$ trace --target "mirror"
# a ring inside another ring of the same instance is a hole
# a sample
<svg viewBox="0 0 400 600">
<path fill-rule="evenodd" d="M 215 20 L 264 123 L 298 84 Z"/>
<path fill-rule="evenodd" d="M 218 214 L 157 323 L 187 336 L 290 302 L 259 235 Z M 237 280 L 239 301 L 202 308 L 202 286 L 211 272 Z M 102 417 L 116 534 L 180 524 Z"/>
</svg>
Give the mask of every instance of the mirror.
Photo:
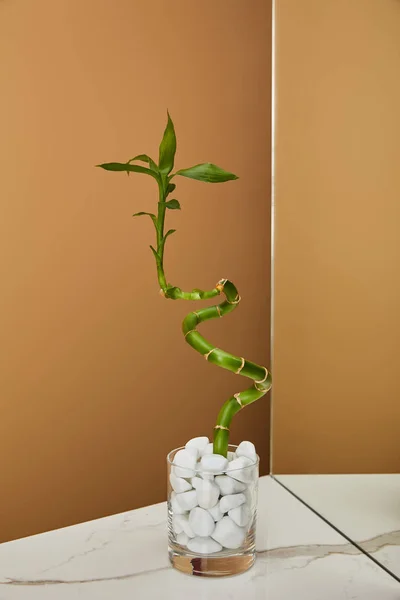
<svg viewBox="0 0 400 600">
<path fill-rule="evenodd" d="M 343 533 L 364 552 L 368 554 L 393 574 L 400 576 L 400 474 L 332 474 L 330 475 L 277 475 L 279 482 Z"/>
<path fill-rule="evenodd" d="M 348 1 L 289 0 L 274 3 L 274 191 L 273 370 L 274 376 L 273 413 L 272 470 L 279 481 L 396 576 L 400 578 L 400 379 L 397 372 L 400 343 L 400 165 L 400 1 Z"/>
</svg>

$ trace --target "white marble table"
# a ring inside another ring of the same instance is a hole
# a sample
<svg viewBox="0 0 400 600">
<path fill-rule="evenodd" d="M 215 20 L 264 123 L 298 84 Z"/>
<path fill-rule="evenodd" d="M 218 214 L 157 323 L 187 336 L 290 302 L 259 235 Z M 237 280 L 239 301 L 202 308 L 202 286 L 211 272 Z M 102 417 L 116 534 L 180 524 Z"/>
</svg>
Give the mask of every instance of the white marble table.
<svg viewBox="0 0 400 600">
<path fill-rule="evenodd" d="M 340 600 L 400 600 L 400 584 L 368 558 L 271 478 L 266 476 L 260 482 L 258 539 L 257 544 L 259 551 L 257 563 L 252 570 L 240 576 L 214 580 L 184 575 L 171 569 L 167 559 L 164 503 L 0 545 L 0 600 L 154 600 L 182 599 L 201 600 Z"/>
<path fill-rule="evenodd" d="M 400 579 L 400 474 L 357 474 L 355 475 L 279 475 L 275 477 L 284 485 L 331 523 Z"/>
</svg>

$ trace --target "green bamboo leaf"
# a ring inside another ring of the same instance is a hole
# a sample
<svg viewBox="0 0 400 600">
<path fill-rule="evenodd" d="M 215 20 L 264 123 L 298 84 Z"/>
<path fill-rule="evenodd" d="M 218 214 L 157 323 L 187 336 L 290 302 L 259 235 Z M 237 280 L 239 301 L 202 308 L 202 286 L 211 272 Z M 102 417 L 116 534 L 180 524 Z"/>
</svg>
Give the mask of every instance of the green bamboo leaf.
<svg viewBox="0 0 400 600">
<path fill-rule="evenodd" d="M 110 163 L 106 163 L 97 165 L 96 166 L 108 171 L 121 172 L 126 171 L 129 175 L 129 172 L 134 172 L 146 174 L 151 176 L 158 180 L 158 176 L 156 172 L 155 172 L 150 169 L 143 167 L 139 165 L 135 165 L 127 163 L 119 163 L 114 162 Z"/>
<path fill-rule="evenodd" d="M 173 123 L 168 112 L 168 120 L 166 128 L 159 149 L 159 168 L 160 172 L 164 174 L 168 174 L 172 171 L 174 164 L 174 159 L 176 151 L 176 139 L 174 127 Z"/>
<path fill-rule="evenodd" d="M 209 163 L 205 163 L 196 165 L 190 168 L 177 171 L 175 175 L 183 176 L 192 179 L 210 183 L 219 183 L 237 179 L 239 178 L 232 173 L 228 172 L 213 164 Z"/>
<path fill-rule="evenodd" d="M 142 212 L 138 212 L 132 215 L 133 217 L 140 216 L 145 216 L 143 215 L 149 216 L 152 220 L 157 230 L 157 219 L 156 215 L 152 213 L 146 212 L 140 211 Z"/>
<path fill-rule="evenodd" d="M 151 159 L 148 155 L 144 154 L 139 154 L 141 155 L 138 155 L 129 160 L 128 163 L 130 163 L 134 161 L 140 161 L 148 163 L 152 160 Z"/>
<path fill-rule="evenodd" d="M 172 234 L 177 231 L 175 229 L 172 229 L 168 230 L 166 234 L 165 234 L 163 238 L 163 239 L 164 244 L 168 236 L 172 235 Z"/>
<path fill-rule="evenodd" d="M 180 210 L 181 208 L 179 201 L 175 199 L 172 199 L 172 200 L 165 202 L 165 204 L 168 209 L 175 210 Z"/>
<path fill-rule="evenodd" d="M 156 172 L 156 173 L 160 173 L 160 172 L 156 163 L 150 158 L 149 165 L 151 169 L 152 170 Z"/>
<path fill-rule="evenodd" d="M 167 188 L 166 193 L 167 196 L 173 192 L 175 190 L 176 186 L 175 184 L 170 184 L 172 183 L 168 184 Z"/>
<path fill-rule="evenodd" d="M 150 169 L 156 172 L 159 172 L 158 168 L 156 164 L 152 159 L 152 158 L 145 154 L 141 154 L 136 156 L 128 161 L 128 164 L 134 161 L 140 161 L 148 163 L 150 167 Z"/>
<path fill-rule="evenodd" d="M 161 260 L 157 252 L 152 245 L 150 245 L 151 251 L 152 249 L 153 254 L 155 257 L 157 263 L 160 263 Z"/>
<path fill-rule="evenodd" d="M 155 218 L 155 215 L 151 213 L 141 211 L 141 212 L 134 213 L 132 216 L 134 217 L 137 216 L 147 215 L 153 217 L 151 218 Z"/>
</svg>

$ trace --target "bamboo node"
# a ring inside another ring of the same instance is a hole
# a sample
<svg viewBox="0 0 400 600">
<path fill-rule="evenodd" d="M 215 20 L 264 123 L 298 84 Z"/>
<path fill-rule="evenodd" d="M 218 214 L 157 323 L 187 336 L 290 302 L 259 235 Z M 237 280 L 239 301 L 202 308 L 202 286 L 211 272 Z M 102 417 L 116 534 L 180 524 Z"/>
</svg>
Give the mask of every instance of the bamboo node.
<svg viewBox="0 0 400 600">
<path fill-rule="evenodd" d="M 184 336 L 186 339 L 187 335 L 189 335 L 191 333 L 197 331 L 193 329 L 194 330 L 190 330 L 187 332 L 186 333 Z"/>
<path fill-rule="evenodd" d="M 200 315 L 195 311 L 193 311 L 193 315 L 194 313 L 196 317 L 199 323 L 200 323 Z"/>
<path fill-rule="evenodd" d="M 163 289 L 160 289 L 159 292 L 160 295 L 165 298 L 166 296 L 166 295 Z"/>
<path fill-rule="evenodd" d="M 238 295 L 235 300 L 231 301 L 227 299 L 226 300 L 227 303 L 233 305 L 239 304 L 241 300 L 241 299 L 240 295 Z"/>
<path fill-rule="evenodd" d="M 240 408 L 244 408 L 244 404 L 243 406 L 242 401 L 240 398 L 240 393 L 236 393 L 238 394 L 234 394 L 234 397 L 238 403 L 240 407 Z"/>
<path fill-rule="evenodd" d="M 216 305 L 216 309 L 219 316 L 219 317 L 223 316 L 221 314 L 221 310 L 219 305 Z"/>
<path fill-rule="evenodd" d="M 222 292 L 224 288 L 225 284 L 227 281 L 227 279 L 222 279 L 218 281 L 216 285 L 216 289 L 220 292 Z"/>
<path fill-rule="evenodd" d="M 240 366 L 235 373 L 237 374 L 241 374 L 240 373 L 243 368 L 245 363 L 245 360 L 242 356 L 241 361 L 242 361 Z"/>
<path fill-rule="evenodd" d="M 212 348 L 207 354 L 203 355 L 206 361 L 208 361 L 208 358 L 213 351 L 217 350 L 217 348 Z"/>
<path fill-rule="evenodd" d="M 254 386 L 256 390 L 260 392 L 265 392 L 269 390 L 263 389 L 265 388 L 259 386 L 256 381 L 255 383 L 254 381 Z"/>
<path fill-rule="evenodd" d="M 227 427 L 221 425 L 217 425 L 213 428 L 215 429 L 219 429 L 229 431 L 231 430 Z"/>
<path fill-rule="evenodd" d="M 256 380 L 255 383 L 264 383 L 266 380 L 269 374 L 268 370 L 264 367 L 262 368 L 264 368 L 266 373 L 264 378 L 261 380 Z"/>
</svg>

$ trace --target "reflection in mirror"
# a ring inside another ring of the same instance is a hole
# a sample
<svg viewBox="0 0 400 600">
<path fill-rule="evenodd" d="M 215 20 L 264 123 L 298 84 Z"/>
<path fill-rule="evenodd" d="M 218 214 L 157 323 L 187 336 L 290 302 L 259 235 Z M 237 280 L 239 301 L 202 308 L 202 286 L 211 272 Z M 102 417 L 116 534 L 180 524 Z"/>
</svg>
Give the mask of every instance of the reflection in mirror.
<svg viewBox="0 0 400 600">
<path fill-rule="evenodd" d="M 275 1 L 275 48 L 274 195 L 273 368 L 274 372 L 272 470 L 277 479 L 400 579 L 400 379 L 397 372 L 400 343 L 400 167 L 400 3 L 396 0 L 327 0 Z"/>
</svg>

